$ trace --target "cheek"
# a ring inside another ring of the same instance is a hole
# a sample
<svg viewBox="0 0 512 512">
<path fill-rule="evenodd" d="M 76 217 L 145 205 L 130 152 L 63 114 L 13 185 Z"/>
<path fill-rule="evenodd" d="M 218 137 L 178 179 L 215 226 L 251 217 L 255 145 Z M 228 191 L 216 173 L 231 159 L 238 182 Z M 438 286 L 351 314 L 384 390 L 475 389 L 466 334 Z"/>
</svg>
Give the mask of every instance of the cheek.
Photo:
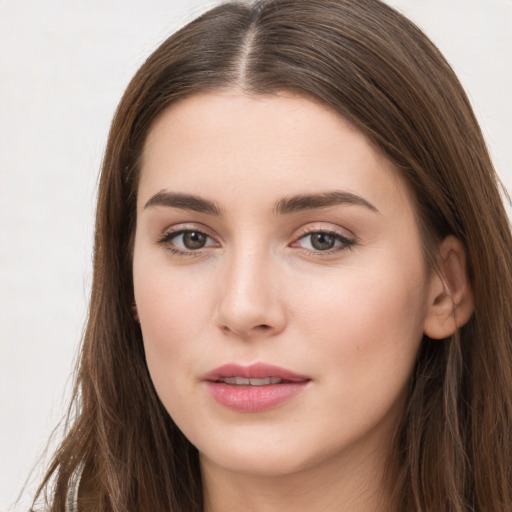
<svg viewBox="0 0 512 512">
<path fill-rule="evenodd" d="M 208 326 L 212 324 L 211 297 L 215 284 L 208 282 L 207 275 L 197 276 L 192 279 L 188 271 L 175 271 L 164 265 L 150 265 L 146 263 L 139 265 L 134 261 L 134 281 L 135 297 L 139 314 L 148 369 L 158 394 L 167 407 L 186 399 L 189 388 L 197 378 L 197 368 L 204 368 L 204 360 L 208 358 L 209 344 L 201 343 L 205 340 L 211 340 L 211 326 L 208 333 Z"/>
<path fill-rule="evenodd" d="M 395 336 L 408 331 L 421 329 L 426 295 L 425 279 L 420 263 L 406 270 L 397 265 L 381 265 L 385 268 L 367 266 L 362 272 L 352 269 L 344 269 L 316 279 L 305 279 L 300 291 L 290 293 L 290 301 L 296 304 L 291 308 L 298 312 L 301 318 L 311 323 L 311 327 L 319 333 L 324 332 L 331 338 L 336 334 L 341 339 L 346 339 L 350 333 L 366 333 L 368 339 L 377 342 L 384 336 Z M 356 344 L 359 337 L 354 336 L 351 341 Z"/>
<path fill-rule="evenodd" d="M 334 389 L 350 390 L 351 396 L 365 402 L 369 401 L 382 404 L 389 404 L 407 384 L 412 370 L 423 332 L 426 292 L 421 264 L 404 273 L 403 267 L 387 265 L 385 270 L 373 272 L 369 270 L 361 275 L 348 273 L 339 280 L 324 284 L 322 293 L 311 293 L 300 307 L 302 322 L 300 329 L 309 341 L 309 357 L 322 361 L 322 378 L 328 379 Z"/>
<path fill-rule="evenodd" d="M 172 339 L 175 335 L 179 336 L 185 330 L 191 334 L 202 326 L 200 319 L 207 314 L 207 304 L 206 297 L 210 292 L 205 282 L 197 283 L 192 283 L 187 279 L 180 279 L 178 275 L 168 272 L 156 278 L 149 276 L 143 277 L 139 284 L 135 283 L 135 293 L 139 314 L 143 328 L 155 338 L 161 336 L 165 339 Z"/>
</svg>

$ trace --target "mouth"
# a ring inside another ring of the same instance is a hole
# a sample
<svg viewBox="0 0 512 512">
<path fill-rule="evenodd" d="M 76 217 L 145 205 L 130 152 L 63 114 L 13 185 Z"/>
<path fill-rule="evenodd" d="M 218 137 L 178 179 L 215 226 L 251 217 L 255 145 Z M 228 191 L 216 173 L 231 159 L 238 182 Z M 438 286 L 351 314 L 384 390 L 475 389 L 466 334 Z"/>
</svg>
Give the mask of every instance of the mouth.
<svg viewBox="0 0 512 512">
<path fill-rule="evenodd" d="M 259 363 L 249 366 L 245 366 L 234 364 L 228 364 L 220 367 L 205 375 L 203 379 L 212 398 L 221 405 L 237 412 L 252 413 L 266 411 L 277 407 L 289 401 L 303 391 L 311 378 L 280 367 L 263 363 Z"/>
<path fill-rule="evenodd" d="M 238 386 L 265 386 L 277 384 L 280 384 L 284 382 L 291 382 L 277 377 L 257 378 L 233 377 L 226 377 L 224 378 L 220 378 L 215 382 L 220 382 L 231 385 Z"/>
<path fill-rule="evenodd" d="M 257 363 L 247 366 L 234 363 L 230 363 L 221 366 L 209 372 L 203 376 L 203 380 L 214 382 L 222 382 L 233 385 L 252 386 L 260 386 L 284 383 L 288 382 L 293 383 L 312 380 L 308 376 L 299 374 L 285 368 L 265 363 Z"/>
</svg>

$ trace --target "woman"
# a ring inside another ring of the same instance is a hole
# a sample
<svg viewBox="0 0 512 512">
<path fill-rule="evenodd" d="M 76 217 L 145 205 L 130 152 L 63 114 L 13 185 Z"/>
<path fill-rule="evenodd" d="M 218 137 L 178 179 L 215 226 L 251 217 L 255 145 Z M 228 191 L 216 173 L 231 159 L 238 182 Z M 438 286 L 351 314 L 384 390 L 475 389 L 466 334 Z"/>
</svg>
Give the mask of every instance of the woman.
<svg viewBox="0 0 512 512">
<path fill-rule="evenodd" d="M 112 124 L 99 188 L 93 290 L 75 394 L 76 417 L 39 491 L 53 483 L 48 510 L 154 510 L 193 511 L 244 510 L 506 511 L 512 509 L 512 312 L 511 234 L 495 175 L 482 136 L 463 90 L 442 55 L 414 25 L 377 0 L 278 0 L 248 4 L 233 3 L 214 8 L 165 41 L 139 70 L 127 89 Z"/>
</svg>

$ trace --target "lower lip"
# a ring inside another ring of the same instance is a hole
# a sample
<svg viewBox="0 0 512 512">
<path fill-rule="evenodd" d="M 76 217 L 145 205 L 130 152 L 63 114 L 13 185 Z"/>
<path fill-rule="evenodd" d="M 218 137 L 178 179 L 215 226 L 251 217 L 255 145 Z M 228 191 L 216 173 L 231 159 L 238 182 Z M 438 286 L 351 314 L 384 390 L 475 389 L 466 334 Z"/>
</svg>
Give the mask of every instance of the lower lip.
<svg viewBox="0 0 512 512">
<path fill-rule="evenodd" d="M 308 381 L 293 382 L 261 386 L 241 386 L 231 385 L 219 382 L 206 381 L 208 391 L 217 402 L 230 409 L 241 412 L 262 412 L 276 407 L 284 403 L 300 393 L 304 388 Z"/>
</svg>

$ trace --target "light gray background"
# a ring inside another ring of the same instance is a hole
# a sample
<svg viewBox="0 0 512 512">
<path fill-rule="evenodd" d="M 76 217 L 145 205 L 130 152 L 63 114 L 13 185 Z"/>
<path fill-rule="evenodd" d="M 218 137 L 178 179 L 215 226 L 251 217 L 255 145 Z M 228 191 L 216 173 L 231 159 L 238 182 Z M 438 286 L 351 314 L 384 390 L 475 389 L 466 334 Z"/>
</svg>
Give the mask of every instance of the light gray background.
<svg viewBox="0 0 512 512">
<path fill-rule="evenodd" d="M 171 32 L 213 3 L 197 0 L 0 0 L 0 511 L 27 510 L 35 483 L 40 477 L 40 468 L 34 472 L 27 492 L 16 508 L 12 506 L 32 467 L 36 465 L 51 432 L 63 414 L 69 393 L 73 363 L 84 324 L 91 278 L 92 227 L 97 175 L 112 114 L 126 84 L 147 55 Z M 422 27 L 448 58 L 468 92 L 487 139 L 497 169 L 508 189 L 512 190 L 512 0 L 388 0 Z"/>
</svg>

